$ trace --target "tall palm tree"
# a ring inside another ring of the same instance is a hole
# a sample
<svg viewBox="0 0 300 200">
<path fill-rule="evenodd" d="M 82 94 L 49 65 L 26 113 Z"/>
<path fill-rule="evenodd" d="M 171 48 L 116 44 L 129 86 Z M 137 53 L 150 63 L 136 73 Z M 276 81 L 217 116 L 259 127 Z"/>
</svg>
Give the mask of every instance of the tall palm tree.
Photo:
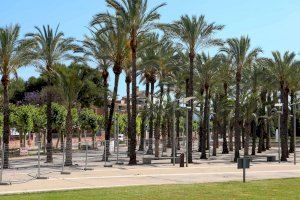
<svg viewBox="0 0 300 200">
<path fill-rule="evenodd" d="M 66 59 L 70 59 L 74 58 L 71 54 L 72 51 L 78 51 L 78 46 L 74 44 L 74 38 L 66 38 L 63 33 L 59 31 L 59 26 L 56 27 L 56 29 L 52 29 L 49 25 L 41 28 L 35 26 L 36 32 L 34 33 L 30 33 L 26 34 L 27 41 L 28 41 L 34 44 L 34 46 L 32 49 L 32 53 L 34 56 L 34 63 L 36 67 L 46 74 L 47 78 L 47 85 L 50 86 L 53 84 L 52 81 L 53 72 L 55 71 L 55 65 Z M 47 91 L 47 106 L 46 110 L 47 118 L 47 157 L 46 162 L 53 162 L 52 151 L 52 116 L 51 111 L 52 97 L 51 92 Z"/>
<path fill-rule="evenodd" d="M 288 98 L 290 91 L 292 79 L 292 75 L 298 71 L 300 66 L 300 63 L 295 60 L 296 53 L 292 52 L 285 52 L 282 56 L 280 52 L 277 51 L 272 53 L 273 58 L 266 60 L 268 66 L 268 70 L 270 74 L 274 77 L 274 79 L 278 80 L 278 86 L 279 86 L 281 102 L 283 103 L 282 111 L 281 124 L 280 137 L 281 135 L 281 149 L 282 147 L 281 160 L 283 161 L 287 161 L 288 155 L 288 119 L 289 115 L 288 102 Z"/>
<path fill-rule="evenodd" d="M 137 81 L 136 82 L 137 74 L 137 50 L 139 41 L 138 40 L 139 36 L 146 33 L 150 31 L 154 28 L 155 22 L 157 20 L 161 17 L 160 16 L 157 11 L 161 7 L 165 5 L 164 3 L 157 6 L 153 8 L 148 11 L 148 0 L 120 0 L 122 1 L 114 0 L 106 0 L 107 5 L 112 8 L 116 11 L 117 15 L 121 17 L 123 21 L 128 27 L 128 31 L 130 35 L 130 42 L 132 61 L 132 114 L 131 118 L 132 130 L 130 141 L 130 158 L 129 165 L 136 165 L 136 129 L 137 107 L 137 95 L 136 91 Z M 97 23 L 107 17 L 107 15 L 99 14 L 94 18 L 94 22 Z"/>
<path fill-rule="evenodd" d="M 117 98 L 119 79 L 120 75 L 122 72 L 124 62 L 127 52 L 127 47 L 128 35 L 124 21 L 120 18 L 107 14 L 107 17 L 100 24 L 92 23 L 94 28 L 96 28 L 97 32 L 96 34 L 99 34 L 99 41 L 101 42 L 101 46 L 104 51 L 102 56 L 106 57 L 113 65 L 113 71 L 115 75 L 113 92 L 108 119 L 106 140 L 109 141 L 110 139 L 110 135 L 115 107 L 115 103 Z M 109 143 L 106 143 L 106 152 L 109 156 Z M 108 156 L 103 156 L 103 158 L 108 158 Z M 101 28 L 97 28 L 98 25 Z"/>
<path fill-rule="evenodd" d="M 251 66 L 253 62 L 254 62 L 258 55 L 258 54 L 263 51 L 259 48 L 250 49 L 250 39 L 251 38 L 242 36 L 240 39 L 236 38 L 228 39 L 225 46 L 221 48 L 221 51 L 227 53 L 232 62 L 232 63 L 236 69 L 235 73 L 235 82 L 236 86 L 235 91 L 236 89 L 235 100 L 235 114 L 234 118 L 235 118 L 234 124 L 235 132 L 235 155 L 234 159 L 236 162 L 239 157 L 240 140 L 241 130 L 241 126 L 240 128 L 241 123 L 240 114 L 241 116 L 240 109 L 240 94 L 241 90 L 240 85 L 242 77 L 242 72 L 245 67 Z"/>
<path fill-rule="evenodd" d="M 64 67 L 62 66 L 58 68 L 57 69 L 59 79 L 59 83 L 58 85 L 62 92 L 62 96 L 64 100 L 67 111 L 66 122 L 65 126 L 66 136 L 66 156 L 65 165 L 68 166 L 72 165 L 72 142 L 73 130 L 72 109 L 76 105 L 78 98 L 79 93 L 83 86 L 83 79 L 84 77 L 82 73 L 82 68 L 81 70 L 79 66 L 74 65 L 74 66 L 69 67 Z"/>
<path fill-rule="evenodd" d="M 105 56 L 105 51 L 106 49 L 102 47 L 102 40 L 101 35 L 94 31 L 91 31 L 91 36 L 89 37 L 85 37 L 85 40 L 83 41 L 84 53 L 85 57 L 90 60 L 96 63 L 97 67 L 101 73 L 103 84 L 104 93 L 103 96 L 104 101 L 103 102 L 104 118 L 104 122 L 105 138 L 109 138 L 108 131 L 108 107 L 109 85 L 108 81 L 109 75 L 109 69 L 112 65 L 110 60 Z"/>
<path fill-rule="evenodd" d="M 26 42 L 19 39 L 20 27 L 19 25 L 11 25 L 0 29 L 0 72 L 2 76 L 1 81 L 3 88 L 3 143 L 5 147 L 4 156 L 4 168 L 8 168 L 9 160 L 9 138 L 10 134 L 9 119 L 9 102 L 8 89 L 10 77 L 11 74 L 16 74 L 16 70 L 20 67 L 28 64 L 31 58 L 30 49 L 31 43 Z"/>
<path fill-rule="evenodd" d="M 141 81 L 147 82 L 146 83 L 146 93 L 148 93 L 147 89 L 151 90 L 150 91 L 150 106 L 149 113 L 150 111 L 149 124 L 149 146 L 147 152 L 147 154 L 153 154 L 153 146 L 154 116 L 154 95 L 155 85 L 157 77 L 159 71 L 159 67 L 157 64 L 157 55 L 159 43 L 159 38 L 158 34 L 150 34 L 146 37 L 141 49 L 140 54 L 141 61 L 140 65 L 140 69 L 139 73 L 143 75 L 141 77 Z M 146 101 L 148 104 L 148 98 L 146 94 Z M 148 88 L 147 84 L 149 84 Z"/>
<path fill-rule="evenodd" d="M 203 133 L 201 135 L 201 147 L 202 147 L 201 151 L 201 155 L 200 159 L 207 159 L 206 154 L 206 142 L 209 138 L 206 136 L 209 134 L 208 125 L 209 121 L 210 95 L 210 90 L 216 80 L 217 73 L 214 73 L 217 71 L 220 64 L 220 57 L 217 55 L 213 57 L 210 57 L 210 56 L 203 53 L 202 54 L 197 56 L 196 76 L 199 80 L 204 86 L 205 98 L 204 104 L 203 125 L 202 124 L 203 130 L 202 128 Z"/>
<path fill-rule="evenodd" d="M 189 60 L 190 64 L 189 68 L 188 87 L 188 92 L 186 96 L 193 96 L 194 92 L 193 86 L 194 84 L 193 80 L 194 72 L 194 62 L 196 54 L 197 49 L 200 47 L 216 45 L 222 44 L 220 40 L 213 37 L 216 32 L 222 30 L 224 26 L 220 25 L 215 25 L 215 23 L 207 23 L 204 16 L 202 15 L 199 17 L 194 16 L 190 17 L 187 15 L 183 15 L 185 16 L 181 16 L 180 20 L 174 22 L 170 24 L 165 24 L 161 25 L 161 27 L 167 35 L 173 38 L 179 39 L 182 44 L 186 46 L 186 49 L 189 55 Z M 191 101 L 190 104 L 191 109 L 189 110 L 188 119 L 188 141 L 189 145 L 188 154 L 188 161 L 192 163 L 192 132 L 193 110 L 193 101 Z"/>
<path fill-rule="evenodd" d="M 228 154 L 229 152 L 227 138 L 227 129 L 229 123 L 228 116 L 230 112 L 231 107 L 230 105 L 231 101 L 227 98 L 229 97 L 228 92 L 229 88 L 232 84 L 233 72 L 231 64 L 227 56 L 221 54 L 220 57 L 220 65 L 219 69 L 217 73 L 217 78 L 216 76 L 217 81 L 220 85 L 221 98 L 220 105 L 221 103 L 220 109 L 222 121 L 221 130 L 221 134 L 223 139 L 223 143 L 222 154 Z"/>
</svg>

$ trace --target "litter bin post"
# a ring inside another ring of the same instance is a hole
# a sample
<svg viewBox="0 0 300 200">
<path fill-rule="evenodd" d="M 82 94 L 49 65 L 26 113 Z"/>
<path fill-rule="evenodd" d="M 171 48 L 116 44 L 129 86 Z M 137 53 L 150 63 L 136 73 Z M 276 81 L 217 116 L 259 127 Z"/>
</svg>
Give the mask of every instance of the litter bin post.
<svg viewBox="0 0 300 200">
<path fill-rule="evenodd" d="M 250 158 L 244 156 L 243 158 L 239 158 L 237 164 L 237 168 L 239 169 L 243 169 L 243 181 L 245 184 L 246 180 L 246 169 L 249 168 L 250 168 Z"/>
</svg>

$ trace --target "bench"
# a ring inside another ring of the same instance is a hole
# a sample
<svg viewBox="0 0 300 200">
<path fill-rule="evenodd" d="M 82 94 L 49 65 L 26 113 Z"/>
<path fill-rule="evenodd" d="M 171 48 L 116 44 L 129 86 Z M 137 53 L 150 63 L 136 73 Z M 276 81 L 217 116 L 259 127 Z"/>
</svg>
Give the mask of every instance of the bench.
<svg viewBox="0 0 300 200">
<path fill-rule="evenodd" d="M 144 157 L 143 160 L 143 164 L 151 164 L 151 161 L 155 159 L 151 157 Z"/>
<path fill-rule="evenodd" d="M 276 156 L 267 156 L 267 162 L 275 162 L 276 160 Z"/>
<path fill-rule="evenodd" d="M 269 162 L 276 162 L 276 156 L 272 155 L 257 155 L 249 157 L 251 158 L 251 161 L 256 158 L 266 158 L 266 161 Z"/>
<path fill-rule="evenodd" d="M 154 157 L 144 157 L 143 160 L 143 164 L 151 164 L 152 162 L 152 160 L 162 160 L 171 159 L 171 163 L 173 163 L 173 157 L 162 157 L 158 158 Z M 176 164 L 180 163 L 180 157 L 175 157 L 175 163 L 178 163 Z"/>
</svg>

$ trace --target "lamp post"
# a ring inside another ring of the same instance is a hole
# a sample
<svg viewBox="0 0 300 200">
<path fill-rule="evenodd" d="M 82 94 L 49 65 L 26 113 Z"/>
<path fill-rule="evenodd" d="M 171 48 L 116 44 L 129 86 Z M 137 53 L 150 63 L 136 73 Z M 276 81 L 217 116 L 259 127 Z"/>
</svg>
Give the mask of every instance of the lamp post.
<svg viewBox="0 0 300 200">
<path fill-rule="evenodd" d="M 293 124 L 294 128 L 293 132 L 294 136 L 294 142 L 293 140 L 294 144 L 294 165 L 296 165 L 296 105 L 300 104 L 300 102 L 297 102 L 290 105 L 293 106 Z"/>
<path fill-rule="evenodd" d="M 276 102 L 275 107 L 278 107 L 278 111 L 277 109 L 272 110 L 275 111 L 278 115 L 278 158 L 279 158 L 278 160 L 280 164 L 281 161 L 281 151 L 280 153 L 281 149 L 281 136 L 280 132 L 281 128 L 280 123 L 282 111 L 282 105 L 284 105 L 280 102 L 278 103 L 277 104 Z"/>
<path fill-rule="evenodd" d="M 189 109 L 192 109 L 192 107 L 186 106 L 186 167 L 188 167 L 188 163 L 189 151 L 189 144 L 188 144 L 189 142 L 188 131 L 189 133 L 188 128 L 188 122 L 189 124 L 188 117 L 188 113 Z M 197 98 L 196 97 L 190 96 L 191 97 L 187 97 L 183 99 L 183 103 L 186 104 L 187 104 L 193 100 Z M 199 102 L 193 102 L 193 104 L 197 104 Z"/>
<path fill-rule="evenodd" d="M 293 133 L 294 131 L 293 135 L 294 133 L 294 165 L 296 165 L 296 104 L 294 104 L 293 107 L 293 112 L 294 110 L 293 115 L 294 115 L 293 118 L 294 128 Z"/>
</svg>

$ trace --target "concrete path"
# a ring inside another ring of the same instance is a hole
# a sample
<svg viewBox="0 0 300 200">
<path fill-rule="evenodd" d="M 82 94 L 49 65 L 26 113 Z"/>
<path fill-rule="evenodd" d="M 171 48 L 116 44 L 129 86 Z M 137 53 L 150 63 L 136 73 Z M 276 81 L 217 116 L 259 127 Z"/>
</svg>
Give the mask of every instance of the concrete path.
<svg viewBox="0 0 300 200">
<path fill-rule="evenodd" d="M 43 174 L 49 178 L 46 180 L 29 179 L 28 181 L 21 183 L 13 183 L 12 185 L 4 186 L 0 186 L 0 194 L 6 194 L 32 192 L 53 191 L 92 188 L 100 188 L 122 186 L 145 185 L 174 184 L 183 184 L 200 183 L 213 182 L 236 181 L 242 181 L 242 170 L 237 169 L 236 164 L 230 163 L 225 164 L 217 163 L 212 164 L 208 162 L 207 163 L 197 164 L 190 164 L 188 168 L 180 168 L 177 166 L 167 166 L 159 165 L 147 167 L 143 166 L 125 166 L 109 168 L 97 167 L 90 171 L 84 171 L 68 169 L 65 170 L 73 172 L 69 175 L 61 175 L 59 171 Z M 247 180 L 269 179 L 276 178 L 281 178 L 300 177 L 300 165 L 294 165 L 291 163 L 252 163 L 250 168 L 247 172 Z M 30 174 L 22 173 L 17 176 L 30 176 Z"/>
</svg>

